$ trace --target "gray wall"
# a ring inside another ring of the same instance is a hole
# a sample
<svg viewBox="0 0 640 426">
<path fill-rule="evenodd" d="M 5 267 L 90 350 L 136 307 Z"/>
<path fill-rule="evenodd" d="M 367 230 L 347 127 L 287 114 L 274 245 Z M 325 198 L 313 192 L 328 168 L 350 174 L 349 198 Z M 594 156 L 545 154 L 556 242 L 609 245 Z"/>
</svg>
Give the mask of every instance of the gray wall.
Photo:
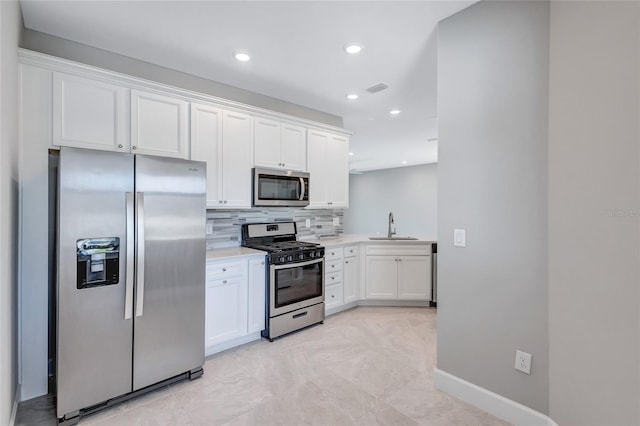
<svg viewBox="0 0 640 426">
<path fill-rule="evenodd" d="M 438 368 L 543 413 L 548 413 L 548 369 L 547 236 L 547 145 L 549 22 L 549 2 L 488 2 L 482 1 L 443 21 L 439 27 L 438 86 L 439 110 L 438 221 L 439 260 Z M 514 370 L 515 349 L 533 354 L 531 376 Z M 453 228 L 466 229 L 466 248 L 453 247 Z"/>
<path fill-rule="evenodd" d="M 338 127 L 343 127 L 343 121 L 341 117 L 252 92 L 170 69 L 136 59 L 32 30 L 24 29 L 20 47 L 117 72 L 214 96 L 247 104 Z"/>
<path fill-rule="evenodd" d="M 18 346 L 17 329 L 18 229 L 18 82 L 17 46 L 22 23 L 20 9 L 17 1 L 0 1 L 0 8 L 0 79 L 0 242 L 0 424 L 9 425 L 18 385 L 17 350 Z"/>
<path fill-rule="evenodd" d="M 640 425 L 640 326 L 639 322 L 640 284 L 640 133 L 638 128 L 640 120 L 640 4 L 636 2 L 551 2 L 549 162 L 549 288 L 550 372 L 550 414 L 560 425 Z"/>
<path fill-rule="evenodd" d="M 395 225 L 398 235 L 405 236 L 409 235 L 435 239 L 437 234 L 437 218 L 438 164 L 433 164 L 422 165 L 365 172 L 360 175 L 350 175 L 349 206 L 344 215 L 344 225 L 345 233 L 375 235 L 379 233 L 386 236 L 388 229 L 388 213 L 393 210 L 395 221 Z"/>
</svg>

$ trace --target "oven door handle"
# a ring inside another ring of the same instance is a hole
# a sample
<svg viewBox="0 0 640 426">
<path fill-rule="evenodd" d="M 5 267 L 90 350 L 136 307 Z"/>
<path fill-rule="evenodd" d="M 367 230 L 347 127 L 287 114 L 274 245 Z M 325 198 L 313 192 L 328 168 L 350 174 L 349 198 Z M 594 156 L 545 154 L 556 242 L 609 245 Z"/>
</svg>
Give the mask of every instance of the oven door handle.
<svg viewBox="0 0 640 426">
<path fill-rule="evenodd" d="M 297 263 L 291 263 L 280 265 L 271 265 L 271 266 L 274 270 L 287 269 L 293 268 L 296 267 L 302 267 L 324 262 L 324 256 L 323 258 L 317 259 L 316 259 L 309 261 Z"/>
</svg>

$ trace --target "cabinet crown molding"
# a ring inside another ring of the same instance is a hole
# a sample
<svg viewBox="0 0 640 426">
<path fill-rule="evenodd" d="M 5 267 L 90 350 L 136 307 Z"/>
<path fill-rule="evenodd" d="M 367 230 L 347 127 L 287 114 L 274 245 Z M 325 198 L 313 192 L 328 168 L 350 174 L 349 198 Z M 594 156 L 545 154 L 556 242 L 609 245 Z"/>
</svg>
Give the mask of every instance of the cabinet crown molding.
<svg viewBox="0 0 640 426">
<path fill-rule="evenodd" d="M 341 128 L 302 118 L 214 96 L 140 78 L 109 70 L 22 48 L 18 48 L 18 59 L 20 64 L 29 65 L 82 77 L 93 79 L 109 83 L 123 85 L 130 89 L 140 89 L 180 97 L 187 101 L 200 102 L 205 102 L 229 109 L 233 109 L 274 119 L 281 120 L 315 129 L 324 130 L 350 137 L 352 133 Z"/>
</svg>

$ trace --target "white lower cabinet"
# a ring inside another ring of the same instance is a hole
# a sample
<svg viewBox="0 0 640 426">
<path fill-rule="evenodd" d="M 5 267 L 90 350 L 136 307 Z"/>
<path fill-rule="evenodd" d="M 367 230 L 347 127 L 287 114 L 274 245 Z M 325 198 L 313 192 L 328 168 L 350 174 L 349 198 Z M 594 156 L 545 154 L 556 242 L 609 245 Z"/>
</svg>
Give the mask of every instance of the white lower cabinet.
<svg viewBox="0 0 640 426">
<path fill-rule="evenodd" d="M 232 339 L 244 336 L 247 332 L 247 313 L 248 305 L 247 301 L 248 293 L 247 266 L 247 261 L 229 262 L 220 265 L 220 269 L 224 269 L 225 272 L 209 275 L 211 269 L 207 264 L 206 311 L 206 346 L 210 347 Z"/>
<path fill-rule="evenodd" d="M 365 295 L 367 299 L 398 300 L 412 300 L 429 301 L 431 297 L 431 271 L 430 250 L 429 246 L 367 246 L 366 251 L 366 260 Z"/>
<path fill-rule="evenodd" d="M 350 246 L 344 248 L 343 282 L 343 300 L 345 304 L 357 301 L 359 297 L 359 279 L 360 275 L 359 248 L 358 246 Z"/>
<path fill-rule="evenodd" d="M 264 329 L 265 319 L 265 272 L 264 257 L 230 261 L 207 261 L 206 290 L 205 353 L 208 355 L 246 342 L 251 339 L 251 335 Z"/>
</svg>

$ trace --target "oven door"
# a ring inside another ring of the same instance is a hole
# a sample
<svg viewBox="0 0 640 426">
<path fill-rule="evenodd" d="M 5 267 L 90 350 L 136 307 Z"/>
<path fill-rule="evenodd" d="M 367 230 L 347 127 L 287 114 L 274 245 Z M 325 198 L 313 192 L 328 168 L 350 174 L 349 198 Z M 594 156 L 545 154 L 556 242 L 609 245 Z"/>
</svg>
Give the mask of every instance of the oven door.
<svg viewBox="0 0 640 426">
<path fill-rule="evenodd" d="M 274 317 L 289 312 L 322 302 L 324 301 L 324 258 L 304 262 L 270 266 L 269 294 L 270 300 L 270 317 Z"/>
</svg>

